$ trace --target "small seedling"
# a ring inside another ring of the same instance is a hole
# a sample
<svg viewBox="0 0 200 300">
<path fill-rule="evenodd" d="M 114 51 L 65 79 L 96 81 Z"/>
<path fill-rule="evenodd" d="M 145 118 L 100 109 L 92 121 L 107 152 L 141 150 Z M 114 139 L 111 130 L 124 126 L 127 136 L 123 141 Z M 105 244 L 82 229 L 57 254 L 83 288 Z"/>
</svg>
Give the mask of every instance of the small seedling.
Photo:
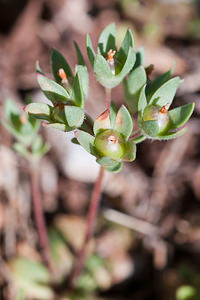
<svg viewBox="0 0 200 300">
<path fill-rule="evenodd" d="M 52 271 L 48 238 L 47 233 L 43 212 L 39 184 L 39 164 L 42 157 L 48 152 L 50 148 L 49 144 L 44 142 L 42 136 L 39 135 L 38 132 L 40 128 L 40 122 L 34 118 L 20 111 L 16 105 L 12 100 L 7 100 L 5 103 L 5 115 L 7 120 L 2 122 L 5 128 L 14 136 L 17 141 L 13 146 L 16 152 L 17 152 L 21 155 L 29 162 L 30 170 L 31 183 L 33 204 L 35 219 L 37 227 L 41 250 L 42 252 L 43 258 L 47 265 L 50 271 Z"/>
</svg>

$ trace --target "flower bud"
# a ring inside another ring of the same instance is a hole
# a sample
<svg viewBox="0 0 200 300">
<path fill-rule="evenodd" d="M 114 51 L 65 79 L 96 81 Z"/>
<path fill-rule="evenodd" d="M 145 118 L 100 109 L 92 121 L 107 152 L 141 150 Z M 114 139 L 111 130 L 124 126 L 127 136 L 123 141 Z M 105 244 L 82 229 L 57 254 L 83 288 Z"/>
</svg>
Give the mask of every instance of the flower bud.
<svg viewBox="0 0 200 300">
<path fill-rule="evenodd" d="M 99 133 L 96 137 L 94 143 L 95 148 L 99 155 L 104 156 L 108 156 L 114 160 L 118 160 L 122 158 L 124 156 L 125 152 L 125 142 L 124 138 L 121 134 L 114 130 L 106 129 Z"/>
</svg>

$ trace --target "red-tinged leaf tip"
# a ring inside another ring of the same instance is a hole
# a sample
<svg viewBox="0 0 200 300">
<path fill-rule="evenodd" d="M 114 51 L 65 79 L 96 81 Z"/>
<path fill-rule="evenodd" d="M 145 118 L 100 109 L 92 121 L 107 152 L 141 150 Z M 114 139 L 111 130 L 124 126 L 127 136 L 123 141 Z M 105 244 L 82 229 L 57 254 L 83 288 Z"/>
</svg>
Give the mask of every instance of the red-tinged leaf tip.
<svg viewBox="0 0 200 300">
<path fill-rule="evenodd" d="M 101 114 L 98 116 L 96 120 L 99 120 L 97 121 L 101 122 L 107 119 L 108 118 L 109 118 L 110 111 L 108 109 L 106 110 Z"/>
<path fill-rule="evenodd" d="M 27 105 L 23 107 L 24 112 L 28 113 L 26 110 L 29 105 L 28 103 Z"/>
<path fill-rule="evenodd" d="M 78 139 L 78 135 L 79 137 L 78 132 L 77 130 L 76 130 L 75 129 L 74 134 L 76 139 Z"/>
</svg>

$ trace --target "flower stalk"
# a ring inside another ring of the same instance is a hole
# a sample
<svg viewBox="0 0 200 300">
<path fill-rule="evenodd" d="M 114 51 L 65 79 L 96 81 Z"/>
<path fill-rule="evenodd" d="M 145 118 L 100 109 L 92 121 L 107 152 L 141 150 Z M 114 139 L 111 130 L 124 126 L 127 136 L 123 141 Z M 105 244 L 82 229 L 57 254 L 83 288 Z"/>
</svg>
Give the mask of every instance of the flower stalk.
<svg viewBox="0 0 200 300">
<path fill-rule="evenodd" d="M 53 273 L 53 268 L 51 260 L 50 252 L 50 248 L 47 231 L 43 212 L 41 197 L 39 183 L 39 175 L 36 166 L 33 166 L 30 171 L 31 181 L 32 196 L 34 215 L 38 233 L 39 241 L 43 259 L 50 273 Z"/>
<path fill-rule="evenodd" d="M 87 252 L 87 247 L 92 237 L 94 231 L 95 223 L 96 218 L 100 201 L 102 182 L 104 174 L 104 169 L 101 165 L 100 169 L 99 174 L 94 187 L 91 199 L 87 218 L 86 229 L 84 240 L 82 247 L 79 252 L 78 255 L 71 277 L 71 285 L 73 286 L 75 285 L 78 278 L 82 272 L 83 268 L 85 264 Z"/>
</svg>

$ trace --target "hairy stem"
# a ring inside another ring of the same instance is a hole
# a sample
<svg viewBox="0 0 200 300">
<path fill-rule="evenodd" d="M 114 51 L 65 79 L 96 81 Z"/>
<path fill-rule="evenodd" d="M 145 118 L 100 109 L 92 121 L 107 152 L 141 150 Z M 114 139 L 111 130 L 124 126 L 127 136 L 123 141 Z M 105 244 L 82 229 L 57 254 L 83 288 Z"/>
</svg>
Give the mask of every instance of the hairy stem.
<svg viewBox="0 0 200 300">
<path fill-rule="evenodd" d="M 36 167 L 31 168 L 31 183 L 32 193 L 33 207 L 35 220 L 37 228 L 40 245 L 43 259 L 50 272 L 53 273 L 53 268 L 51 263 L 50 254 L 50 248 L 49 243 L 46 226 L 43 211 L 42 205 L 41 198 L 39 183 L 39 175 L 38 171 Z"/>
<path fill-rule="evenodd" d="M 87 246 L 93 234 L 95 223 L 96 218 L 100 200 L 101 189 L 103 176 L 104 174 L 104 169 L 101 165 L 98 177 L 94 187 L 92 195 L 88 213 L 87 220 L 84 242 L 80 251 L 78 255 L 76 263 L 73 272 L 72 270 L 71 281 L 71 285 L 74 285 L 76 282 L 83 269 L 85 263 Z"/>
</svg>

